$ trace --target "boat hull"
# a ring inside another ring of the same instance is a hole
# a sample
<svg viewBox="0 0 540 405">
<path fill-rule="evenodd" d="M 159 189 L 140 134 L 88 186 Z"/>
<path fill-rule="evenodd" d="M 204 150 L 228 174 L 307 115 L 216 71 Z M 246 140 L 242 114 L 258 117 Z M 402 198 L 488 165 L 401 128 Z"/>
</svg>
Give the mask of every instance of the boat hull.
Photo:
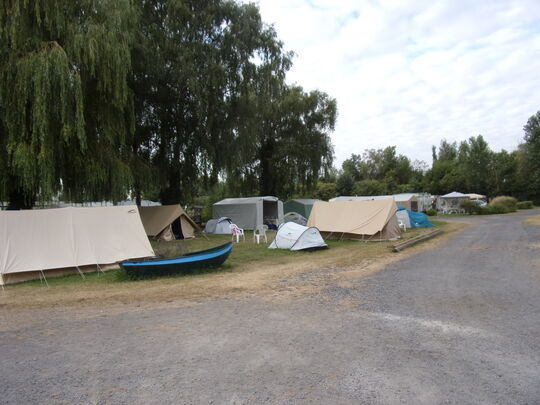
<svg viewBox="0 0 540 405">
<path fill-rule="evenodd" d="M 138 279 L 151 278 L 181 274 L 189 274 L 199 270 L 221 266 L 229 256 L 232 250 L 232 242 L 206 250 L 188 253 L 180 257 L 168 259 L 155 259 L 140 261 L 125 261 L 120 263 L 121 268 L 124 269 L 128 278 L 134 280 Z"/>
</svg>

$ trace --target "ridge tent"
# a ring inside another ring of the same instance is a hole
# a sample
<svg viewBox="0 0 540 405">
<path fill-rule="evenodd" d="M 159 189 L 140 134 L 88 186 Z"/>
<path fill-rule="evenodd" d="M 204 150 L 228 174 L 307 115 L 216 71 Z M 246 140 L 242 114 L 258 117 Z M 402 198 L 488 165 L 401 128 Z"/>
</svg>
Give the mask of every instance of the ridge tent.
<svg viewBox="0 0 540 405">
<path fill-rule="evenodd" d="M 283 208 L 285 213 L 294 212 L 299 214 L 306 218 L 309 218 L 313 205 L 316 201 L 321 201 L 317 199 L 291 199 L 283 204 Z"/>
<path fill-rule="evenodd" d="M 307 225 L 317 227 L 325 239 L 344 239 L 377 240 L 392 240 L 400 237 L 400 231 L 396 215 L 397 207 L 393 199 L 380 199 L 382 200 L 359 201 L 327 202 L 315 202 Z"/>
<path fill-rule="evenodd" d="M 230 225 L 232 222 L 230 218 L 226 217 L 222 217 L 218 219 L 210 219 L 206 224 L 204 232 L 211 234 L 231 234 Z"/>
<path fill-rule="evenodd" d="M 259 226 L 269 222 L 273 222 L 277 225 L 283 222 L 283 202 L 276 197 L 268 196 L 263 197 L 235 198 L 224 199 L 218 202 L 213 205 L 213 218 L 229 217 L 234 224 L 243 229 L 252 230 Z"/>
<path fill-rule="evenodd" d="M 428 210 L 431 206 L 431 198 L 429 194 L 423 193 L 400 193 L 402 194 L 373 196 L 341 196 L 331 199 L 330 202 L 353 201 L 360 201 L 381 200 L 393 198 L 396 203 L 403 206 L 407 209 L 420 212 Z"/>
<path fill-rule="evenodd" d="M 87 271 L 94 271 L 104 265 L 111 265 L 123 260 L 154 256 L 154 252 L 146 235 L 136 206 L 114 206 L 110 207 L 75 208 L 71 207 L 67 208 L 13 211 L 0 211 L 0 284 L 16 282 L 39 278 L 50 275 L 70 274 Z"/>
<path fill-rule="evenodd" d="M 152 206 L 139 207 L 139 212 L 143 226 L 148 237 L 158 240 L 170 241 L 176 239 L 176 235 L 179 235 L 179 239 L 195 238 L 194 234 L 199 228 L 191 218 L 186 213 L 178 203 L 174 205 Z"/>
<path fill-rule="evenodd" d="M 404 221 L 407 227 L 411 228 L 424 227 L 433 227 L 433 224 L 429 220 L 427 215 L 423 213 L 409 210 L 402 206 L 398 204 L 397 209 L 396 216 L 400 219 Z M 406 220 L 404 219 L 406 216 Z"/>
<path fill-rule="evenodd" d="M 288 222 L 281 225 L 280 226 L 277 232 L 274 240 L 269 247 L 271 249 L 287 249 L 295 251 L 302 250 L 312 250 L 327 247 L 327 245 L 324 241 L 318 229 L 314 227 L 308 227 L 297 224 L 293 222 Z"/>
<path fill-rule="evenodd" d="M 304 226 L 307 224 L 307 219 L 303 216 L 300 214 L 296 212 L 288 212 L 283 216 L 283 221 L 284 223 L 291 222 Z"/>
</svg>

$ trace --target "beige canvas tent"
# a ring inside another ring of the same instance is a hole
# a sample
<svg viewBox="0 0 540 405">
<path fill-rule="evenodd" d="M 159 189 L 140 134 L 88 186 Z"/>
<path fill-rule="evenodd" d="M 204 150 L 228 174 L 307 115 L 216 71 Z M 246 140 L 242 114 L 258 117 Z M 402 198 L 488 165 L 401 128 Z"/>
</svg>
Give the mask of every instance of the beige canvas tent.
<svg viewBox="0 0 540 405">
<path fill-rule="evenodd" d="M 428 210 L 431 206 L 431 195 L 424 193 L 400 193 L 402 194 L 374 196 L 341 196 L 331 199 L 330 202 L 353 201 L 358 201 L 381 200 L 393 198 L 397 205 L 400 205 L 410 210 L 419 212 Z"/>
<path fill-rule="evenodd" d="M 175 235 L 179 235 L 181 239 L 191 238 L 195 237 L 194 233 L 199 229 L 197 225 L 186 213 L 179 204 L 174 205 L 140 207 L 139 211 L 142 223 L 144 227 L 146 234 L 153 239 L 170 241 L 175 239 Z"/>
<path fill-rule="evenodd" d="M 153 256 L 154 252 L 144 231 L 136 206 L 115 206 L 117 207 L 67 208 L 14 211 L 0 211 L 0 284 L 22 281 L 53 275 L 90 271 L 94 271 L 100 267 L 128 259 Z"/>
<path fill-rule="evenodd" d="M 396 216 L 397 207 L 393 199 L 384 199 L 380 200 L 360 201 L 326 202 L 319 201 L 315 203 L 308 221 L 308 227 L 317 227 L 325 239 L 349 239 L 372 240 L 386 240 L 397 239 L 400 235 L 400 231 Z"/>
</svg>

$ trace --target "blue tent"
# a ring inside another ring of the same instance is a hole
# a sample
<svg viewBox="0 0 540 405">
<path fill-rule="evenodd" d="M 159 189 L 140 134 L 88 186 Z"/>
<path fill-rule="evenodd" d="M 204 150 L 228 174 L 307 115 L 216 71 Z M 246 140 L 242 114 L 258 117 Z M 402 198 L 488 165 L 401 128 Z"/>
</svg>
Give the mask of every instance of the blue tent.
<svg viewBox="0 0 540 405">
<path fill-rule="evenodd" d="M 433 225 L 429 220 L 427 215 L 421 212 L 417 212 L 409 210 L 404 207 L 400 205 L 398 205 L 398 211 L 404 210 L 408 213 L 411 225 L 412 228 L 419 227 L 433 227 Z"/>
</svg>

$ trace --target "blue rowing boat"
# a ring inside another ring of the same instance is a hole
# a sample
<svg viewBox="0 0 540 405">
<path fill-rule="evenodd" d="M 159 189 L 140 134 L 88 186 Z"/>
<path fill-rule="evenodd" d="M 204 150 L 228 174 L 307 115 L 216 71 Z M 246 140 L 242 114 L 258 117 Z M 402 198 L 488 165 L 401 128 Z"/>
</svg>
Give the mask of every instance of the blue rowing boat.
<svg viewBox="0 0 540 405">
<path fill-rule="evenodd" d="M 221 266 L 231 253 L 233 245 L 231 241 L 225 244 L 205 250 L 188 253 L 180 257 L 167 259 L 131 260 L 121 262 L 120 265 L 130 279 L 139 279 L 180 274 L 188 274 L 197 270 Z"/>
</svg>

